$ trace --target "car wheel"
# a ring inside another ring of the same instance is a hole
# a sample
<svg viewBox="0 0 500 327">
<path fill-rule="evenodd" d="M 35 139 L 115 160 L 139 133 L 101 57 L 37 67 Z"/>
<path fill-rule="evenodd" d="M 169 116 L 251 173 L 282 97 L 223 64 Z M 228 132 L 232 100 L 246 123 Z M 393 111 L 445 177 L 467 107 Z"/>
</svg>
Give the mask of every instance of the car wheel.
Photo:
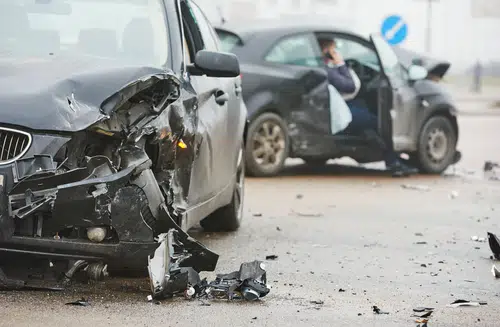
<svg viewBox="0 0 500 327">
<path fill-rule="evenodd" d="M 450 165 L 454 163 L 455 159 L 457 138 L 457 133 L 452 122 L 449 118 L 442 116 L 433 116 L 425 123 L 419 136 L 418 147 L 418 151 L 415 156 L 411 158 L 413 162 L 415 162 L 422 173 L 435 174 L 440 174 Z"/>
<path fill-rule="evenodd" d="M 204 219 L 200 223 L 204 230 L 209 232 L 213 232 L 236 231 L 240 226 L 243 216 L 244 191 L 245 171 L 244 155 L 243 146 L 242 146 L 238 154 L 236 173 L 236 178 L 233 191 L 232 199 L 230 204 L 220 208 Z"/>
<path fill-rule="evenodd" d="M 281 170 L 288 155 L 289 143 L 289 139 L 285 122 L 281 117 L 273 113 L 264 113 L 256 118 L 250 125 L 248 129 L 247 138 L 245 148 L 246 167 L 248 175 L 258 177 L 269 177 L 277 175 Z"/>
</svg>

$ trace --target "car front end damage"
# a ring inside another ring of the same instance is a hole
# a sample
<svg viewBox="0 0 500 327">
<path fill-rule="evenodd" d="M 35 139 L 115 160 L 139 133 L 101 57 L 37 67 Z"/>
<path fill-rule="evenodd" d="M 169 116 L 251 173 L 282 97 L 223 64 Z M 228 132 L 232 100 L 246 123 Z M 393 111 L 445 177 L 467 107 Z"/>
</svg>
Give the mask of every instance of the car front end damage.
<svg viewBox="0 0 500 327">
<path fill-rule="evenodd" d="M 77 270 L 85 270 L 94 280 L 106 275 L 108 267 L 120 269 L 145 269 L 149 259 L 162 244 L 157 237 L 176 230 L 177 244 L 189 244 L 181 249 L 187 259 L 177 266 L 188 267 L 196 272 L 214 270 L 219 256 L 193 239 L 181 228 L 189 177 L 190 165 L 194 140 L 195 116 L 190 110 L 197 101 L 191 92 L 184 90 L 175 76 L 160 70 L 140 68 L 126 75 L 128 79 L 112 93 L 99 99 L 99 91 L 93 92 L 83 83 L 100 76 L 94 72 L 84 74 L 86 79 L 75 77 L 48 87 L 50 95 L 27 95 L 26 103 L 35 102 L 39 97 L 39 105 L 50 107 L 57 112 L 57 120 L 69 122 L 46 131 L 46 126 L 55 125 L 54 118 L 23 124 L 22 119 L 8 121 L 4 119 L 0 125 L 0 286 L 13 285 L 17 288 L 31 285 L 30 281 L 6 275 L 26 257 L 33 258 L 31 270 L 36 260 L 46 266 L 39 273 L 54 276 L 58 286 L 67 282 Z M 163 279 L 170 280 L 170 265 L 168 261 Z M 0 104 L 11 103 L 5 97 Z M 73 90 L 63 95 L 65 90 Z M 169 293 L 173 288 L 165 288 Z"/>
</svg>

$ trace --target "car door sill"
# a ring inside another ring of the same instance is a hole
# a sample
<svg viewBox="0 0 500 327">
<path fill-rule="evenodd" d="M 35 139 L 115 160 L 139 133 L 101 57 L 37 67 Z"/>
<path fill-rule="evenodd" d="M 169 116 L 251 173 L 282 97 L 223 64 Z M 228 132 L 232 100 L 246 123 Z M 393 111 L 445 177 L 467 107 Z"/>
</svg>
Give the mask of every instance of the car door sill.
<svg viewBox="0 0 500 327">
<path fill-rule="evenodd" d="M 233 191 L 232 185 L 234 186 L 236 178 L 236 173 L 234 175 L 229 183 L 219 192 L 215 195 L 209 199 L 202 202 L 194 206 L 187 209 L 184 214 L 185 215 L 183 220 L 182 229 L 186 231 L 192 227 L 197 223 L 206 217 L 219 208 L 224 206 L 230 203 L 232 197 Z"/>
</svg>

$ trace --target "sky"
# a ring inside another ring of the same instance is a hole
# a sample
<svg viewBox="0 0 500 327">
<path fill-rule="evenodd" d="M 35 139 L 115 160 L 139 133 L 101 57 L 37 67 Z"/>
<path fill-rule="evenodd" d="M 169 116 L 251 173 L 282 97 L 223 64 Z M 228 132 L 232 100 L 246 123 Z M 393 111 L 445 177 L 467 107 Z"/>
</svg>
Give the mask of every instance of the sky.
<svg viewBox="0 0 500 327">
<path fill-rule="evenodd" d="M 395 15 L 401 17 L 400 27 L 406 26 L 407 35 L 399 45 L 415 51 L 426 52 L 427 25 L 429 16 L 430 27 L 429 53 L 435 57 L 446 59 L 453 63 L 450 72 L 459 73 L 472 65 L 478 60 L 484 63 L 491 61 L 500 61 L 500 44 L 498 35 L 500 30 L 500 0 L 433 0 L 430 17 L 428 0 L 195 0 L 211 20 L 218 23 L 221 11 L 229 23 L 256 18 L 278 19 L 286 15 L 322 15 L 329 21 L 335 22 L 336 25 L 346 25 L 351 29 L 361 34 L 380 33 L 384 20 L 389 16 Z"/>
</svg>

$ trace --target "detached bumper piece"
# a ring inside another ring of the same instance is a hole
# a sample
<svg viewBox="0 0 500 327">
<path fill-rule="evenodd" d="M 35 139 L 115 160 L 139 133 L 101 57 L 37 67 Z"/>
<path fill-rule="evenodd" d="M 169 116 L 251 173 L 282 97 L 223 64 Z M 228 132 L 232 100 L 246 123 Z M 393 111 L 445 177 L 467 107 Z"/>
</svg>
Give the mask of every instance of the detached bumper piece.
<svg viewBox="0 0 500 327">
<path fill-rule="evenodd" d="M 201 244 L 191 238 L 186 234 L 176 229 L 170 229 L 168 233 L 162 234 L 158 237 L 159 246 L 152 257 L 148 258 L 148 266 L 153 298 L 158 299 L 172 298 L 175 294 L 182 294 L 189 299 L 237 299 L 256 300 L 267 295 L 270 290 L 267 286 L 266 273 L 264 264 L 259 261 L 241 264 L 240 270 L 228 274 L 218 275 L 216 279 L 210 283 L 205 279 L 201 280 L 199 274 L 200 270 L 209 271 L 214 271 L 219 256 L 210 251 Z"/>
</svg>

